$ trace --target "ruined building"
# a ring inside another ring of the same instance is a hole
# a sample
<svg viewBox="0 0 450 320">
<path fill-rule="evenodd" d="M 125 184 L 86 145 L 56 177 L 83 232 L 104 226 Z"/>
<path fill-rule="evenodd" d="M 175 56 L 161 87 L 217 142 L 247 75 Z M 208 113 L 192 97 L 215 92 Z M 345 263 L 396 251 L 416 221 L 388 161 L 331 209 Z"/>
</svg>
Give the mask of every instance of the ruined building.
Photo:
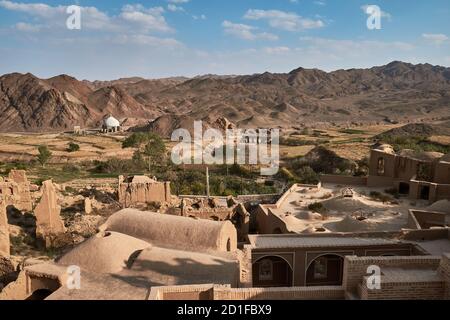
<svg viewBox="0 0 450 320">
<path fill-rule="evenodd" d="M 204 219 L 216 221 L 231 221 L 237 230 L 238 240 L 240 242 L 244 242 L 248 240 L 247 238 L 249 231 L 250 219 L 250 215 L 243 204 L 236 202 L 233 198 L 215 197 L 208 198 L 197 197 L 195 198 L 182 198 L 179 212 L 180 211 L 179 215 L 197 219 Z"/>
<path fill-rule="evenodd" d="M 444 199 L 450 199 L 450 154 L 445 155 L 437 152 L 416 152 L 412 150 L 406 150 L 396 153 L 390 145 L 380 145 L 375 146 L 371 153 L 370 158 L 368 184 L 369 187 L 395 187 L 400 194 L 408 195 L 412 199 L 417 199 L 428 200 L 432 202 L 438 201 Z"/>
<path fill-rule="evenodd" d="M 121 175 L 119 178 L 118 192 L 119 202 L 125 207 L 129 207 L 136 204 L 155 203 L 163 203 L 170 202 L 171 200 L 170 182 L 158 182 L 156 179 L 152 179 L 146 176 L 132 176 L 125 178 Z"/>
<path fill-rule="evenodd" d="M 36 207 L 34 212 L 36 217 L 36 237 L 44 241 L 47 248 L 57 246 L 57 239 L 66 232 L 64 223 L 60 216 L 61 208 L 57 202 L 57 196 L 55 187 L 52 181 L 48 180 L 43 183 L 42 190 L 42 198 Z"/>
<path fill-rule="evenodd" d="M 5 256 L 9 256 L 10 252 L 10 247 L 9 230 L 7 217 L 6 208 L 5 204 L 2 197 L 0 195 L 0 256 L 5 255 Z"/>
<path fill-rule="evenodd" d="M 21 170 L 11 170 L 7 178 L 4 179 L 0 177 L 0 195 L 3 196 L 4 202 L 6 206 L 13 206 L 17 209 L 23 211 L 32 211 L 32 204 L 30 192 L 30 184 L 27 179 L 25 171 Z"/>
</svg>

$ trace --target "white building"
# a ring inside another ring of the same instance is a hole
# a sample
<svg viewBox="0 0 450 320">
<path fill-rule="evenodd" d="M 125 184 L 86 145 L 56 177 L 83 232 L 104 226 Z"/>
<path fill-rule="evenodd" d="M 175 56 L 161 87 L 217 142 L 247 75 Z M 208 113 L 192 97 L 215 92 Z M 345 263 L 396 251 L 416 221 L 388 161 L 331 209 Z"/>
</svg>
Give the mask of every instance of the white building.
<svg viewBox="0 0 450 320">
<path fill-rule="evenodd" d="M 121 131 L 121 126 L 120 121 L 113 117 L 114 116 L 109 115 L 103 119 L 102 130 L 102 132 L 107 133 L 112 133 Z"/>
</svg>

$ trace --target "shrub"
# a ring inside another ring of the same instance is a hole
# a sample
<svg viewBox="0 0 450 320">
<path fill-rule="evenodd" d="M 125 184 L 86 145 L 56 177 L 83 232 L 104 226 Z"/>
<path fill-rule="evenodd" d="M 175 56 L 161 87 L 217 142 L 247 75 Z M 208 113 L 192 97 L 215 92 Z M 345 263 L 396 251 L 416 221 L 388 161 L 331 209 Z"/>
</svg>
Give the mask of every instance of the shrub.
<svg viewBox="0 0 450 320">
<path fill-rule="evenodd" d="M 80 146 L 77 144 L 73 142 L 70 142 L 68 145 L 67 151 L 70 153 L 73 152 L 75 152 L 80 150 Z"/>
<path fill-rule="evenodd" d="M 296 171 L 296 173 L 301 183 L 308 184 L 316 184 L 320 182 L 319 175 L 309 166 L 303 166 Z"/>
</svg>

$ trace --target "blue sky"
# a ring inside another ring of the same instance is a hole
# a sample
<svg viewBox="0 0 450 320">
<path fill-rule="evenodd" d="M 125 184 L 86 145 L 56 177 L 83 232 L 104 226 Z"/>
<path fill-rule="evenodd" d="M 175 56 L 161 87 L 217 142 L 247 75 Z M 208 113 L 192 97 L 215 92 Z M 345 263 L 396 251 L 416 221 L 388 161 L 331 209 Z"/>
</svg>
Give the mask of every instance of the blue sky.
<svg viewBox="0 0 450 320">
<path fill-rule="evenodd" d="M 102 80 L 131 76 L 154 78 L 174 76 L 193 76 L 201 74 L 246 74 L 266 72 L 287 72 L 298 67 L 317 68 L 328 71 L 332 70 L 375 66 L 398 60 L 414 63 L 427 63 L 450 66 L 450 2 L 446 0 L 276 0 L 154 0 L 135 2 L 128 0 L 90 1 L 41 0 L 0 0 L 0 74 L 15 72 L 30 72 L 43 78 L 65 73 L 81 79 Z M 380 30 L 369 30 L 366 23 L 368 16 L 364 10 L 367 5 L 377 5 L 383 11 Z M 81 30 L 68 30 L 66 7 L 73 4 L 81 6 Z"/>
</svg>

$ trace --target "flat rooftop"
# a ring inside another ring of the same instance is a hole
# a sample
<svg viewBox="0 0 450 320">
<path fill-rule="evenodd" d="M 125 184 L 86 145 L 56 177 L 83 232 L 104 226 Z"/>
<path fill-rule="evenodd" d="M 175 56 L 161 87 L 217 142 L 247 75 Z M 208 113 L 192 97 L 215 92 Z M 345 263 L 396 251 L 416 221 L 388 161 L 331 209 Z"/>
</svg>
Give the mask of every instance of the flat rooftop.
<svg viewBox="0 0 450 320">
<path fill-rule="evenodd" d="M 350 247 L 367 246 L 390 245 L 402 243 L 411 243 L 398 240 L 378 238 L 339 237 L 307 237 L 295 235 L 250 235 L 249 238 L 251 247 L 258 249 L 287 248 L 303 248 L 326 247 Z"/>
</svg>

